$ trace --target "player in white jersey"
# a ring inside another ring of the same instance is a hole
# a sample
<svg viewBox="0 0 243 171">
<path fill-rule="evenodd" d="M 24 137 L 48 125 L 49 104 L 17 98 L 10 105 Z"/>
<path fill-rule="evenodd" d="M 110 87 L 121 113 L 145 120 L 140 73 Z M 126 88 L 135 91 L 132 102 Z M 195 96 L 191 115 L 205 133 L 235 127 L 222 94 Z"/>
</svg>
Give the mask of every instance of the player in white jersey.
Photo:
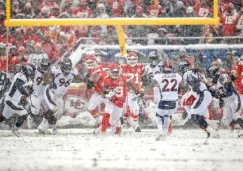
<svg viewBox="0 0 243 171">
<path fill-rule="evenodd" d="M 143 78 L 143 84 L 146 85 L 151 82 L 156 74 L 161 73 L 162 67 L 163 69 L 163 65 L 162 61 L 160 62 L 159 56 L 156 51 L 151 51 L 149 55 L 149 61 L 150 63 L 145 66 Z M 160 100 L 161 96 L 160 95 L 160 90 L 158 86 L 157 86 L 155 87 L 154 88 L 154 101 L 157 105 Z"/>
<path fill-rule="evenodd" d="M 213 83 L 210 88 L 210 91 L 215 98 L 218 98 L 223 101 L 223 115 L 226 120 L 227 127 L 228 127 L 230 131 L 233 131 L 236 123 L 238 123 L 243 129 L 243 120 L 240 114 L 241 104 L 240 96 L 238 92 L 236 90 L 234 86 L 231 78 L 225 70 L 225 72 L 221 71 L 222 72 L 217 72 L 213 75 L 210 77 L 213 78 L 212 83 Z"/>
<path fill-rule="evenodd" d="M 18 129 L 22 124 L 27 117 L 28 111 L 21 104 L 24 98 L 25 99 L 29 98 L 30 94 L 32 93 L 32 89 L 31 88 L 33 84 L 33 80 L 35 69 L 36 68 L 32 65 L 27 64 L 23 66 L 22 65 L 21 72 L 15 75 L 9 90 L 4 99 L 4 107 L 3 112 L 2 114 L 5 119 L 10 127 L 12 127 L 13 134 L 14 132 L 16 136 L 20 136 Z"/>
<path fill-rule="evenodd" d="M 60 67 L 54 67 L 52 68 L 53 80 L 51 84 L 46 87 L 44 95 L 45 100 L 43 104 L 45 110 L 44 113 L 44 117 L 41 124 L 40 124 L 38 128 L 41 134 L 42 133 L 46 133 L 49 125 L 49 123 L 52 127 L 52 133 L 56 135 L 57 131 L 56 124 L 57 120 L 61 118 L 63 113 L 63 106 L 64 100 L 63 102 L 63 97 L 66 93 L 68 89 L 68 86 L 77 79 L 78 72 L 76 69 L 72 69 L 72 62 L 69 58 L 64 58 L 60 65 Z"/>
<path fill-rule="evenodd" d="M 192 91 L 195 98 L 195 100 L 192 105 L 187 117 L 192 120 L 195 124 L 199 125 L 199 127 L 207 133 L 208 137 L 210 136 L 214 138 L 218 137 L 218 132 L 210 126 L 206 120 L 206 118 L 209 118 L 209 114 L 208 107 L 212 101 L 212 96 L 210 92 L 209 92 L 205 83 L 204 84 L 205 80 L 202 79 L 206 78 L 194 68 L 193 64 L 189 63 L 188 60 L 185 60 L 180 67 L 184 72 L 183 77 L 184 82 L 189 85 Z"/>
<path fill-rule="evenodd" d="M 50 69 L 51 63 L 49 59 L 43 58 L 40 63 L 35 73 L 35 77 L 33 83 L 33 89 L 34 91 L 31 97 L 32 104 L 33 102 L 37 108 L 31 108 L 31 112 L 28 116 L 27 124 L 28 128 L 32 128 L 34 124 L 35 121 L 33 120 L 38 119 L 39 113 L 40 115 L 41 106 L 43 103 L 45 99 L 44 98 L 44 94 L 45 90 L 48 85 L 52 80 L 52 77 Z"/>
<path fill-rule="evenodd" d="M 165 138 L 168 134 L 168 129 L 170 125 L 171 121 L 172 113 L 173 115 L 176 111 L 178 107 L 178 93 L 179 85 L 182 80 L 182 77 L 177 73 L 172 73 L 172 65 L 168 62 L 170 61 L 166 61 L 164 66 L 163 73 L 156 74 L 154 77 L 154 82 L 151 84 L 155 85 L 157 84 L 160 90 L 161 99 L 160 100 L 158 104 L 158 106 L 156 110 L 156 117 L 155 117 L 158 129 L 159 129 L 159 133 L 157 137 L 155 139 L 159 141 L 161 138 Z"/>
<path fill-rule="evenodd" d="M 28 63 L 35 65 L 36 67 L 37 68 L 40 64 L 43 58 L 48 59 L 49 59 L 47 53 L 43 52 L 42 48 L 40 43 L 36 43 L 35 46 L 35 52 L 31 54 L 30 55 L 28 59 Z"/>
</svg>

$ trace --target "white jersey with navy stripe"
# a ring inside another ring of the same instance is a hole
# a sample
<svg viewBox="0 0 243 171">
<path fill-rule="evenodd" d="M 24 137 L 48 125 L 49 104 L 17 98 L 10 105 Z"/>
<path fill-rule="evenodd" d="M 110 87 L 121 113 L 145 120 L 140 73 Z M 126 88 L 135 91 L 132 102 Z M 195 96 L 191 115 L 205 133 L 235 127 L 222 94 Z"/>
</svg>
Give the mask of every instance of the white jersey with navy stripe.
<svg viewBox="0 0 243 171">
<path fill-rule="evenodd" d="M 37 69 L 35 73 L 35 76 L 33 84 L 33 88 L 35 92 L 36 92 L 38 96 L 42 96 L 44 95 L 44 91 L 45 89 L 48 85 L 43 82 L 44 73 L 40 71 Z"/>
<path fill-rule="evenodd" d="M 17 103 L 20 102 L 21 99 L 23 95 L 20 91 L 20 87 L 19 83 L 21 82 L 21 87 L 23 87 L 24 91 L 26 91 L 24 86 L 28 84 L 28 80 L 25 75 L 21 73 L 17 73 L 14 77 L 8 93 L 7 92 L 6 97 L 5 99 L 13 101 Z"/>
<path fill-rule="evenodd" d="M 57 96 L 61 96 L 65 95 L 65 94 L 67 91 L 69 85 L 74 81 L 76 76 L 77 76 L 78 72 L 77 69 L 75 69 L 71 70 L 69 74 L 68 75 L 64 75 L 63 72 L 62 72 L 60 67 L 52 67 L 52 72 L 54 76 L 53 85 L 51 86 L 53 91 L 54 91 Z"/>
<path fill-rule="evenodd" d="M 168 101 L 173 101 L 178 100 L 178 89 L 179 85 L 182 80 L 182 77 L 177 73 L 159 73 L 161 74 L 156 74 L 154 78 L 157 82 L 161 91 L 160 91 L 162 96 L 161 100 Z"/>
<path fill-rule="evenodd" d="M 156 74 L 161 73 L 161 68 L 158 63 L 155 67 L 150 66 L 152 65 L 151 64 L 147 64 L 145 67 L 144 71 L 147 76 L 151 77 L 151 78 L 155 76 Z"/>
</svg>

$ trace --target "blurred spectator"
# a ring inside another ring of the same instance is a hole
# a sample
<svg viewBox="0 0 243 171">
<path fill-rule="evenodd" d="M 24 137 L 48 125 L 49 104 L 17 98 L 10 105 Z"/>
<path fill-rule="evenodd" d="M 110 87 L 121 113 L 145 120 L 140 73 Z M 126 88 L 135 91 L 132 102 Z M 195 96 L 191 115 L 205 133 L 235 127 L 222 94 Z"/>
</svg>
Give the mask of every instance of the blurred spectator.
<svg viewBox="0 0 243 171">
<path fill-rule="evenodd" d="M 161 17 L 163 9 L 161 6 L 161 5 L 158 4 L 158 0 L 151 0 L 151 5 L 148 7 L 147 12 L 147 16 L 151 18 L 157 17 Z"/>
<path fill-rule="evenodd" d="M 159 28 L 157 26 L 153 26 L 148 28 L 148 32 L 147 37 L 148 45 L 154 45 L 155 44 L 155 40 L 159 38 L 158 31 L 157 29 Z"/>
<path fill-rule="evenodd" d="M 50 33 L 47 32 L 44 36 L 44 39 L 42 43 L 42 48 L 45 53 L 47 53 L 47 55 L 52 63 L 56 62 L 60 57 L 60 54 L 59 54 L 56 46 L 51 37 Z"/>
<path fill-rule="evenodd" d="M 167 6 L 166 10 L 167 16 L 172 17 L 185 17 L 186 11 L 186 9 L 182 1 L 176 0 L 169 0 L 168 6 Z"/>
<path fill-rule="evenodd" d="M 143 12 L 143 8 L 141 6 L 137 6 L 136 9 L 135 14 L 131 17 L 134 18 L 147 18 L 147 15 Z"/>
<path fill-rule="evenodd" d="M 115 45 L 119 43 L 118 42 L 116 30 L 114 26 L 108 26 L 107 29 L 107 33 L 106 40 L 107 44 L 111 45 Z"/>
<path fill-rule="evenodd" d="M 4 44 L 2 43 L 0 43 L 0 69 L 1 71 L 5 71 L 6 73 L 7 69 L 7 62 L 6 49 Z"/>
<path fill-rule="evenodd" d="M 124 16 L 124 12 L 125 0 L 107 0 L 107 4 L 108 6 L 107 10 L 109 15 L 112 17 L 122 17 Z"/>
<path fill-rule="evenodd" d="M 33 31 L 33 28 L 32 27 L 28 27 L 25 29 L 25 33 L 23 37 L 22 35 L 21 41 L 21 45 L 25 46 L 26 47 L 30 46 L 34 46 L 35 43 L 40 42 L 41 42 L 41 41 L 38 36 L 37 37 Z"/>
<path fill-rule="evenodd" d="M 242 36 L 243 38 L 243 6 L 242 8 L 242 12 L 240 16 L 239 15 L 239 19 L 237 23 L 236 29 L 240 31 L 239 36 Z M 241 40 L 241 42 L 242 42 L 242 41 Z"/>
<path fill-rule="evenodd" d="M 231 71 L 232 69 L 235 65 L 237 61 L 235 57 L 232 53 L 232 51 L 227 51 L 226 54 L 225 64 L 224 68 L 228 71 Z"/>
<path fill-rule="evenodd" d="M 63 6 L 61 8 L 61 13 L 67 12 L 70 16 L 71 13 L 71 8 L 73 1 L 71 0 L 64 0 Z"/>
<path fill-rule="evenodd" d="M 212 17 L 213 12 L 212 7 L 209 6 L 212 4 L 212 3 L 207 0 L 197 0 L 193 1 L 195 2 L 193 7 L 195 15 L 201 17 L 207 17 L 211 16 Z"/>
<path fill-rule="evenodd" d="M 98 18 L 109 18 L 109 16 L 106 12 L 106 9 L 104 4 L 101 3 L 97 5 L 97 11 L 96 9 L 97 17 Z"/>
<path fill-rule="evenodd" d="M 28 18 L 32 18 L 36 15 L 35 14 L 31 5 L 31 3 L 27 2 L 29 3 L 26 3 L 24 7 L 22 13 L 23 11 L 24 15 L 30 17 Z"/>
<path fill-rule="evenodd" d="M 20 46 L 17 51 L 18 64 L 19 63 L 24 63 L 28 61 L 28 57 L 26 53 L 26 50 L 24 46 Z"/>
<path fill-rule="evenodd" d="M 5 1 L 4 0 L 0 0 L 0 10 L 5 10 L 6 9 L 5 5 Z"/>
<path fill-rule="evenodd" d="M 167 30 L 164 28 L 162 27 L 158 29 L 158 38 L 155 42 L 155 43 L 160 45 L 164 45 L 168 44 L 167 39 Z"/>
<path fill-rule="evenodd" d="M 79 0 L 79 3 L 77 8 L 71 9 L 71 13 L 72 17 L 79 18 L 93 18 L 94 16 L 93 11 L 88 7 L 88 3 L 87 0 Z"/>
<path fill-rule="evenodd" d="M 184 37 L 200 37 L 202 34 L 202 27 L 200 26 L 191 26 L 187 25 L 189 26 L 183 26 Z M 186 11 L 186 17 L 194 17 L 195 15 L 193 11 L 193 8 L 192 7 L 188 7 Z M 197 39 L 186 39 L 183 41 L 187 44 L 195 44 L 199 43 L 199 40 Z"/>
<path fill-rule="evenodd" d="M 57 18 L 60 14 L 60 9 L 58 5 L 56 4 L 51 8 L 51 12 L 50 17 L 52 17 Z"/>
<path fill-rule="evenodd" d="M 30 54 L 29 58 L 28 59 L 28 63 L 30 63 L 36 66 L 37 67 L 38 67 L 40 63 L 43 58 L 48 58 L 48 55 L 44 52 L 40 43 L 36 43 L 34 46 L 35 50 L 34 48 L 34 53 Z"/>
<path fill-rule="evenodd" d="M 238 14 L 234 7 L 234 6 L 231 2 L 228 6 L 227 10 L 223 15 L 221 19 L 221 22 L 223 26 L 223 35 L 226 36 L 235 36 L 236 31 L 236 27 L 238 16 Z M 230 40 L 228 40 L 227 43 L 234 43 Z"/>
</svg>

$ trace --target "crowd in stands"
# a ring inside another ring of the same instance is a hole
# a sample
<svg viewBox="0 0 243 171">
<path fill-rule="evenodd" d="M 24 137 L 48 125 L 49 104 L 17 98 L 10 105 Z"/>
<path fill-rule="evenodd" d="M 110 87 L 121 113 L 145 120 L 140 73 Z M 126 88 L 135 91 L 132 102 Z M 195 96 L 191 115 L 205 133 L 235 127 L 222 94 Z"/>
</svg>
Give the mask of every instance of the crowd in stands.
<svg viewBox="0 0 243 171">
<path fill-rule="evenodd" d="M 213 17 L 213 0 L 11 0 L 11 18 L 17 19 L 48 18 L 103 18 L 122 17 L 133 18 L 172 17 Z M 4 26 L 4 22 L 6 15 L 5 7 L 6 5 L 4 0 L 0 0 L 0 70 L 6 70 L 7 64 L 10 71 L 12 66 L 22 62 L 28 61 L 29 56 L 34 53 L 47 55 L 53 63 L 56 61 L 82 37 L 82 44 L 96 44 L 101 45 L 105 44 L 110 45 L 118 43 L 115 27 L 111 26 L 97 26 L 89 27 L 85 26 L 69 27 L 19 27 L 9 28 L 9 33 L 7 37 L 7 30 Z M 219 10 L 220 24 L 215 26 L 183 26 L 179 25 L 173 26 L 125 26 L 124 29 L 127 39 L 127 44 L 134 44 L 149 45 L 158 44 L 163 45 L 167 44 L 171 45 L 182 44 L 215 43 L 241 43 L 243 39 L 238 38 L 232 39 L 226 39 L 230 36 L 243 36 L 243 4 L 242 0 L 219 0 Z M 6 51 L 6 47 L 7 41 L 9 49 L 8 54 Z M 6 53 L 9 58 L 8 64 L 6 61 Z M 194 39 L 191 37 L 203 37 L 199 39 Z M 178 39 L 174 38 L 181 37 Z"/>
</svg>

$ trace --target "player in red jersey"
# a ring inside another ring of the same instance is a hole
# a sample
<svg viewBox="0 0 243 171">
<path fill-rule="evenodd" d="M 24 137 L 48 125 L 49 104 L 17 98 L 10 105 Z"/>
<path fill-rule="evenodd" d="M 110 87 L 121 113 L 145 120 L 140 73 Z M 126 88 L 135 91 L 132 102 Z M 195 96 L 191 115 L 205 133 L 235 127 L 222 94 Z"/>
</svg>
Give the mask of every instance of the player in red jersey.
<svg viewBox="0 0 243 171">
<path fill-rule="evenodd" d="M 103 133 L 105 133 L 107 128 L 111 127 L 112 129 L 112 133 L 116 134 L 120 134 L 121 132 L 121 124 L 120 119 L 122 116 L 124 104 L 126 100 L 126 98 L 127 92 L 126 94 L 128 84 L 127 82 L 127 78 L 121 75 L 121 68 L 118 64 L 114 63 L 113 62 L 110 66 L 109 71 L 107 77 L 104 78 L 103 83 L 103 97 L 107 99 L 106 105 L 105 108 L 105 113 L 103 114 L 102 125 L 98 128 L 96 129 L 94 133 L 97 134 L 101 131 Z"/>
<path fill-rule="evenodd" d="M 240 58 L 240 61 L 238 62 L 237 63 L 233 70 L 231 71 L 232 75 L 236 78 L 234 82 L 235 87 L 239 94 L 241 99 L 241 108 L 243 113 L 243 54 Z"/>
<path fill-rule="evenodd" d="M 138 62 L 138 57 L 136 53 L 132 52 L 129 52 L 127 58 L 127 64 L 122 65 L 122 70 L 123 74 L 127 77 L 127 79 L 131 81 L 133 86 L 136 90 L 134 92 L 134 89 L 128 89 L 126 104 L 125 109 L 125 115 L 124 115 L 127 119 L 128 122 L 136 132 L 141 132 L 141 131 L 138 124 L 138 120 L 139 110 L 138 101 L 140 94 L 143 89 L 142 88 L 142 77 L 144 70 L 144 65 L 139 63 Z"/>
<path fill-rule="evenodd" d="M 91 114 L 98 124 L 98 127 L 101 123 L 102 119 L 102 117 L 99 112 L 99 105 L 103 103 L 105 103 L 105 99 L 101 96 L 102 90 L 103 79 L 105 78 L 107 74 L 105 70 L 103 70 L 102 66 L 98 65 L 96 60 L 96 56 L 92 54 L 90 54 L 86 56 L 86 60 L 85 62 L 87 70 L 86 78 L 88 79 L 87 82 L 88 88 L 91 89 L 92 89 L 93 93 L 90 99 L 89 100 L 87 107 L 87 109 Z"/>
</svg>

